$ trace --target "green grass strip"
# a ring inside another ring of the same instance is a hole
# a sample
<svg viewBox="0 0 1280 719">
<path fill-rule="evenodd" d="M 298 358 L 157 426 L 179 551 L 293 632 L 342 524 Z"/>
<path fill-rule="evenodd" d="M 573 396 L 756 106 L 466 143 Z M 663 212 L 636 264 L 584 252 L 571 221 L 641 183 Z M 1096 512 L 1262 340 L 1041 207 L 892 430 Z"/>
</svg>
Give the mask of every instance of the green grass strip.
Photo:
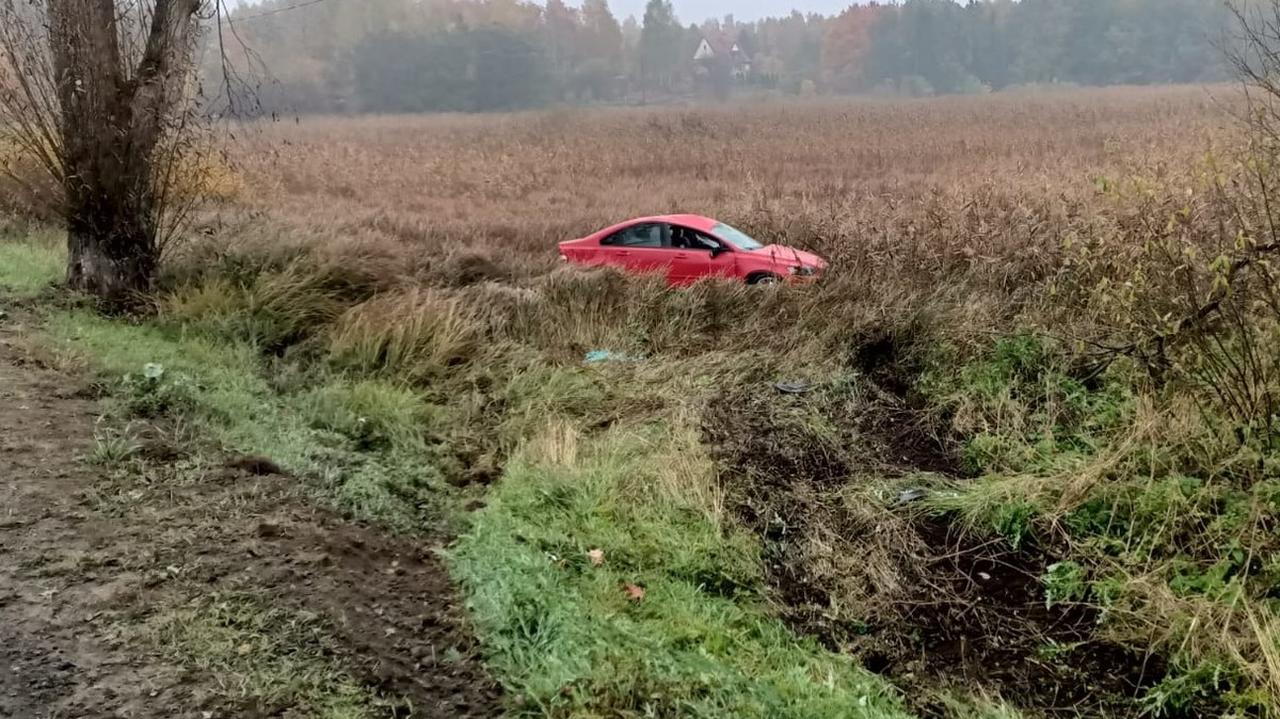
<svg viewBox="0 0 1280 719">
<path fill-rule="evenodd" d="M 497 673 L 520 700 L 520 715 L 566 717 L 635 716 L 886 719 L 907 716 L 890 684 L 860 668 L 851 658 L 826 651 L 812 641 L 799 638 L 771 616 L 759 593 L 758 551 L 753 538 L 717 527 L 703 510 L 643 487 L 658 460 L 650 450 L 669 438 L 659 429 L 654 437 L 616 433 L 600 440 L 572 463 L 550 466 L 523 458 L 513 463 L 453 555 L 453 565 L 470 598 L 470 607 Z M 644 588 L 641 600 L 627 594 L 628 585 Z M 604 561 L 597 565 L 587 553 L 601 551 Z"/>
</svg>

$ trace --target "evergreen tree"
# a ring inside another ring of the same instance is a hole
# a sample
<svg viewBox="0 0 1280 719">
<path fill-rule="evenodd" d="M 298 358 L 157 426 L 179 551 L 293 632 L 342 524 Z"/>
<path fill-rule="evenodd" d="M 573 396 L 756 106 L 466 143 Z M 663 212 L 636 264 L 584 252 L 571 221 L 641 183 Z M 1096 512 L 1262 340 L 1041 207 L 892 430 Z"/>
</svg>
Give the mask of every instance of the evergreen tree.
<svg viewBox="0 0 1280 719">
<path fill-rule="evenodd" d="M 683 30 L 675 17 L 671 2 L 667 0 L 649 0 L 645 11 L 639 46 L 640 81 L 646 87 L 654 87 L 670 90 L 674 84 L 676 70 L 682 62 L 681 54 Z"/>
<path fill-rule="evenodd" d="M 624 42 L 621 27 L 611 11 L 606 0 L 585 0 L 582 7 L 582 19 L 583 53 L 585 60 L 579 73 L 581 85 L 595 98 L 611 98 L 618 93 L 617 79 L 623 72 L 623 52 Z"/>
<path fill-rule="evenodd" d="M 563 0 L 547 0 L 543 16 L 543 32 L 547 54 L 547 59 L 557 97 L 563 99 L 566 92 L 571 91 L 573 77 L 581 61 L 579 49 L 581 30 L 577 11 L 566 6 Z"/>
</svg>

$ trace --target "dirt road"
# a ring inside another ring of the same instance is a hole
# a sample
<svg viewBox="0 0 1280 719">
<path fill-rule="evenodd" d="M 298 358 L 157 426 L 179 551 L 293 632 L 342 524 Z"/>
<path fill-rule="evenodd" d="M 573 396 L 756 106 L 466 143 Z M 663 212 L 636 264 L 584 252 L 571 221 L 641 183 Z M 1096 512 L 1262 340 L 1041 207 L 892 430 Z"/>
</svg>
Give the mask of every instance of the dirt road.
<svg viewBox="0 0 1280 719">
<path fill-rule="evenodd" d="M 321 714 L 328 686 L 305 678 L 298 667 L 320 668 L 351 683 L 361 698 L 359 716 L 486 717 L 500 715 L 498 690 L 481 665 L 437 549 L 413 538 L 393 538 L 314 507 L 292 478 L 263 474 L 264 466 L 250 462 L 211 462 L 187 455 L 176 428 L 133 428 L 125 467 L 109 468 L 103 457 L 117 454 L 94 439 L 112 431 L 97 422 L 102 411 L 85 381 L 42 367 L 25 348 L 23 318 L 0 319 L 0 718 L 311 716 Z M 272 621 L 228 620 L 226 608 L 231 601 Z M 308 646 L 289 644 L 302 635 Z"/>
</svg>

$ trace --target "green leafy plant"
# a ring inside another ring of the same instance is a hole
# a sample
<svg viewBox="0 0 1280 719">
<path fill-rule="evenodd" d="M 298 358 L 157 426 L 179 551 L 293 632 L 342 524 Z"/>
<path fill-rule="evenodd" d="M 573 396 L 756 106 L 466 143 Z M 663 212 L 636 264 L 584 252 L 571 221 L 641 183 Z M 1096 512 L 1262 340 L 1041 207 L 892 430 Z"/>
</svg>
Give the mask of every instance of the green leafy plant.
<svg viewBox="0 0 1280 719">
<path fill-rule="evenodd" d="M 191 411 L 196 407 L 195 390 L 190 379 L 184 375 L 168 372 L 160 363 L 146 363 L 140 372 L 128 374 L 123 377 L 121 394 L 128 416 L 142 418 L 155 418 L 169 414 L 180 414 Z"/>
<path fill-rule="evenodd" d="M 1142 698 L 1143 708 L 1154 717 L 1166 717 L 1177 716 L 1205 702 L 1216 703 L 1232 686 L 1237 677 L 1235 672 L 1219 661 L 1207 660 L 1188 666 L 1177 666 L 1161 681 L 1149 690 Z"/>
<path fill-rule="evenodd" d="M 1036 515 L 1036 508 L 1033 503 L 1022 501 L 1013 501 L 1002 505 L 996 509 L 993 519 L 993 527 L 997 534 L 1004 538 L 1015 550 L 1023 547 L 1034 535 L 1033 520 Z"/>
<path fill-rule="evenodd" d="M 1046 608 L 1050 608 L 1056 604 L 1082 601 L 1087 598 L 1089 591 L 1089 586 L 1085 569 L 1077 562 L 1069 560 L 1055 563 L 1047 567 L 1045 574 L 1041 578 L 1041 582 L 1044 587 Z"/>
</svg>

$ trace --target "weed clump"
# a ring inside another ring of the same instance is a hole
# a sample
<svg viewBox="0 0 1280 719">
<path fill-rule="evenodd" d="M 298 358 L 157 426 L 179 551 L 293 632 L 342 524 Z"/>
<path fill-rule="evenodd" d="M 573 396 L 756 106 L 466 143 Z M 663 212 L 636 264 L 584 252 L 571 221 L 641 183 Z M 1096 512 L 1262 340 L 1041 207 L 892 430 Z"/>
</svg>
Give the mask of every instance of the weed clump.
<svg viewBox="0 0 1280 719">
<path fill-rule="evenodd" d="M 295 260 L 276 270 L 251 271 L 247 276 L 221 275 L 181 287 L 166 297 L 160 307 L 161 317 L 176 324 L 195 326 L 210 334 L 253 343 L 269 354 L 280 354 L 322 332 L 352 304 L 371 296 L 378 288 L 378 280 L 347 271 L 336 263 L 317 264 L 306 260 Z"/>
<path fill-rule="evenodd" d="M 347 310 L 335 323 L 329 334 L 328 353 L 335 366 L 367 373 L 379 373 L 402 376 L 412 381 L 422 381 L 441 376 L 450 368 L 474 359 L 481 349 L 481 340 L 473 313 L 455 299 L 436 291 L 413 288 L 402 293 L 379 296 Z"/>
<path fill-rule="evenodd" d="M 413 390 L 378 380 L 371 379 L 351 381 L 334 380 L 304 393 L 298 402 L 315 428 L 338 433 L 349 438 L 361 452 L 392 447 L 409 451 L 423 449 L 426 437 L 432 430 L 432 408 Z"/>
<path fill-rule="evenodd" d="M 190 378 L 180 374 L 166 372 L 164 366 L 154 363 L 147 363 L 140 372 L 127 374 L 122 378 L 120 394 L 127 414 L 131 417 L 152 419 L 171 414 L 176 415 L 193 412 L 197 409 L 196 391 Z"/>
<path fill-rule="evenodd" d="M 224 689 L 248 714 L 283 705 L 324 717 L 373 717 L 385 709 L 377 696 L 361 685 L 334 661 L 334 650 L 328 644 L 322 623 L 315 615 L 272 608 L 263 598 L 241 593 L 225 593 L 174 608 L 162 614 L 151 629 L 151 639 L 161 651 L 182 659 L 195 658 L 197 670 L 216 672 L 233 684 Z"/>
</svg>

